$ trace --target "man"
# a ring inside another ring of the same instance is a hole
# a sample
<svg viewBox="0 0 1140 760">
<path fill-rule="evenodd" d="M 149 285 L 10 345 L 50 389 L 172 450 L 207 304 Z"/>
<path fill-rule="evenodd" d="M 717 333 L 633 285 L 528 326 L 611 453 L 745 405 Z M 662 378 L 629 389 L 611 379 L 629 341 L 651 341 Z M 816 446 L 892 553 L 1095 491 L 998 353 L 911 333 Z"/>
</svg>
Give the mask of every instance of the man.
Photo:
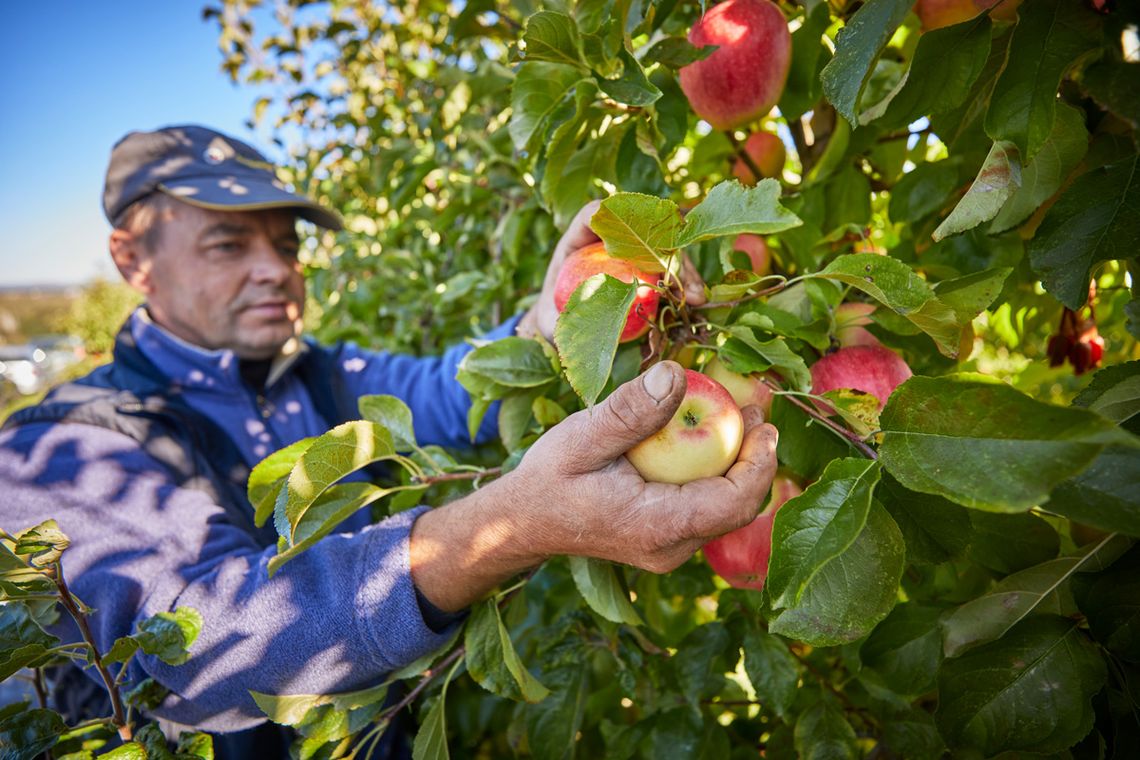
<svg viewBox="0 0 1140 760">
<path fill-rule="evenodd" d="M 265 568 L 275 551 L 273 531 L 254 528 L 244 489 L 250 467 L 275 450 L 354 417 L 358 395 L 391 392 L 411 406 L 420 442 L 464 446 L 469 397 L 453 378 L 466 346 L 427 360 L 370 352 L 352 346 L 322 347 L 300 335 L 304 285 L 298 258 L 297 216 L 334 230 L 341 224 L 336 214 L 281 187 L 264 157 L 247 145 L 202 127 L 187 126 L 127 135 L 112 151 L 104 193 L 112 257 L 126 281 L 146 298 L 119 334 L 113 363 L 53 393 L 42 405 L 15 416 L 0 435 L 0 487 L 6 495 L 3 528 L 11 533 L 53 517 L 73 541 L 63 564 L 76 594 L 94 608 L 94 634 L 103 650 L 142 619 L 177 606 L 195 607 L 205 621 L 188 663 L 174 668 L 142 654 L 131 663 L 133 679 L 151 677 L 172 691 L 153 715 L 170 723 L 221 733 L 244 731 L 265 721 L 248 693 L 327 693 L 363 688 L 445 642 L 462 610 L 502 582 L 558 553 L 599 557 L 663 573 L 683 563 L 706 540 L 752 519 L 774 476 L 776 432 L 753 407 L 746 410 L 746 438 L 738 461 L 725 476 L 678 486 L 644 482 L 622 454 L 668 422 L 684 393 L 684 374 L 675 363 L 662 363 L 618 389 L 593 411 L 574 414 L 540 438 L 513 472 L 440 509 L 416 508 L 370 526 L 366 509 L 270 579 Z M 550 337 L 554 326 L 553 283 L 566 253 L 598 238 L 586 226 L 593 207 L 586 207 L 559 242 L 536 308 L 489 334 L 491 338 L 537 330 Z M 78 638 L 65 619 L 59 626 L 65 641 Z M 495 435 L 492 414 L 480 437 Z"/>
</svg>

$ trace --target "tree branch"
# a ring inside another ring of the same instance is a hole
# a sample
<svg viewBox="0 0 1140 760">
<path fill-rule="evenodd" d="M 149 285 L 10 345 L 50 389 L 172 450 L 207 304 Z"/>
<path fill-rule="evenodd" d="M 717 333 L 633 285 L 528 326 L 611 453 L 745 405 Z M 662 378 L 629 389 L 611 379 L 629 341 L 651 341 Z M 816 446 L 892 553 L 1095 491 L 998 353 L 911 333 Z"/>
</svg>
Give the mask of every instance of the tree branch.
<svg viewBox="0 0 1140 760">
<path fill-rule="evenodd" d="M 812 406 L 789 394 L 777 383 L 766 377 L 762 377 L 762 381 L 772 389 L 777 392 L 785 399 L 806 413 L 810 417 L 842 436 L 855 448 L 866 457 L 873 460 L 878 460 L 877 452 L 867 444 L 854 432 L 828 418 Z"/>
</svg>

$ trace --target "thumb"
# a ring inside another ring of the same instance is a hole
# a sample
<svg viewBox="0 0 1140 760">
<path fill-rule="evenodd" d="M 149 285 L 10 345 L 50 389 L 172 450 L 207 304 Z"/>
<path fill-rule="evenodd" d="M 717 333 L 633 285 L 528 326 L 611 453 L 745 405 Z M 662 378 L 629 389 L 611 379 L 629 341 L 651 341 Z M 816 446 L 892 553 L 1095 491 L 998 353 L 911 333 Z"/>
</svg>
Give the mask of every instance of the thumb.
<svg viewBox="0 0 1140 760">
<path fill-rule="evenodd" d="M 663 428 L 671 419 L 684 396 L 686 385 L 684 371 L 678 363 L 665 361 L 657 364 L 637 378 L 621 385 L 602 403 L 587 413 L 585 428 L 579 440 L 583 445 L 582 462 L 589 468 L 601 467 L 618 458 L 635 445 Z"/>
</svg>

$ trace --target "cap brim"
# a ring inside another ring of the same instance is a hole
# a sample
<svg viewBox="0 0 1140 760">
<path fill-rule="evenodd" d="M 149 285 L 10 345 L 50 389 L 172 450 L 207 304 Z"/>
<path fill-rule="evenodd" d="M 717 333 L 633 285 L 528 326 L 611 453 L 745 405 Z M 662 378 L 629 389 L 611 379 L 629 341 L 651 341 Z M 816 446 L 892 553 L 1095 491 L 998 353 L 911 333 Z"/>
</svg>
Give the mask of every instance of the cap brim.
<svg viewBox="0 0 1140 760">
<path fill-rule="evenodd" d="M 343 222 L 337 213 L 303 196 L 292 193 L 273 184 L 256 179 L 234 175 L 234 176 L 193 179 L 184 179 L 157 185 L 160 191 L 188 204 L 205 209 L 227 211 L 245 211 L 269 209 L 294 209 L 299 216 L 319 226 L 332 230 L 343 230 Z"/>
</svg>

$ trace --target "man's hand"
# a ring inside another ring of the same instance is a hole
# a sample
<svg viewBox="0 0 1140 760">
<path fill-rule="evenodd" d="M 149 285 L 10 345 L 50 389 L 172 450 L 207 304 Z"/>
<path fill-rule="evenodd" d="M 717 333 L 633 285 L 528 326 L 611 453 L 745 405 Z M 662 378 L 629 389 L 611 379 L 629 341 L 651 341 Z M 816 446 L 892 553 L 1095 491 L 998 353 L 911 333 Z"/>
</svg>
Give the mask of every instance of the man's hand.
<svg viewBox="0 0 1140 760">
<path fill-rule="evenodd" d="M 565 259 L 570 253 L 600 240 L 588 224 L 600 205 L 600 201 L 595 200 L 588 203 L 579 211 L 556 246 L 544 278 L 543 286 L 536 304 L 521 320 L 518 332 L 523 336 L 539 332 L 548 340 L 552 340 L 558 314 L 554 301 L 555 284 Z M 684 286 L 685 301 L 690 305 L 694 306 L 706 303 L 703 281 L 687 256 L 682 259 L 680 278 Z"/>
<path fill-rule="evenodd" d="M 755 517 L 775 475 L 777 431 L 763 421 L 759 407 L 745 407 L 745 438 L 737 461 L 723 477 L 708 478 L 681 485 L 645 482 L 623 455 L 635 444 L 659 430 L 670 420 L 685 393 L 684 371 L 675 363 L 663 362 L 618 389 L 594 409 L 573 414 L 542 437 L 513 472 L 464 499 L 421 516 L 413 529 L 411 546 L 412 578 L 425 596 L 443 610 L 456 610 L 468 605 L 502 581 L 554 555 L 569 554 L 607 559 L 662 573 L 683 564 L 705 541 L 744 525 Z"/>
</svg>

